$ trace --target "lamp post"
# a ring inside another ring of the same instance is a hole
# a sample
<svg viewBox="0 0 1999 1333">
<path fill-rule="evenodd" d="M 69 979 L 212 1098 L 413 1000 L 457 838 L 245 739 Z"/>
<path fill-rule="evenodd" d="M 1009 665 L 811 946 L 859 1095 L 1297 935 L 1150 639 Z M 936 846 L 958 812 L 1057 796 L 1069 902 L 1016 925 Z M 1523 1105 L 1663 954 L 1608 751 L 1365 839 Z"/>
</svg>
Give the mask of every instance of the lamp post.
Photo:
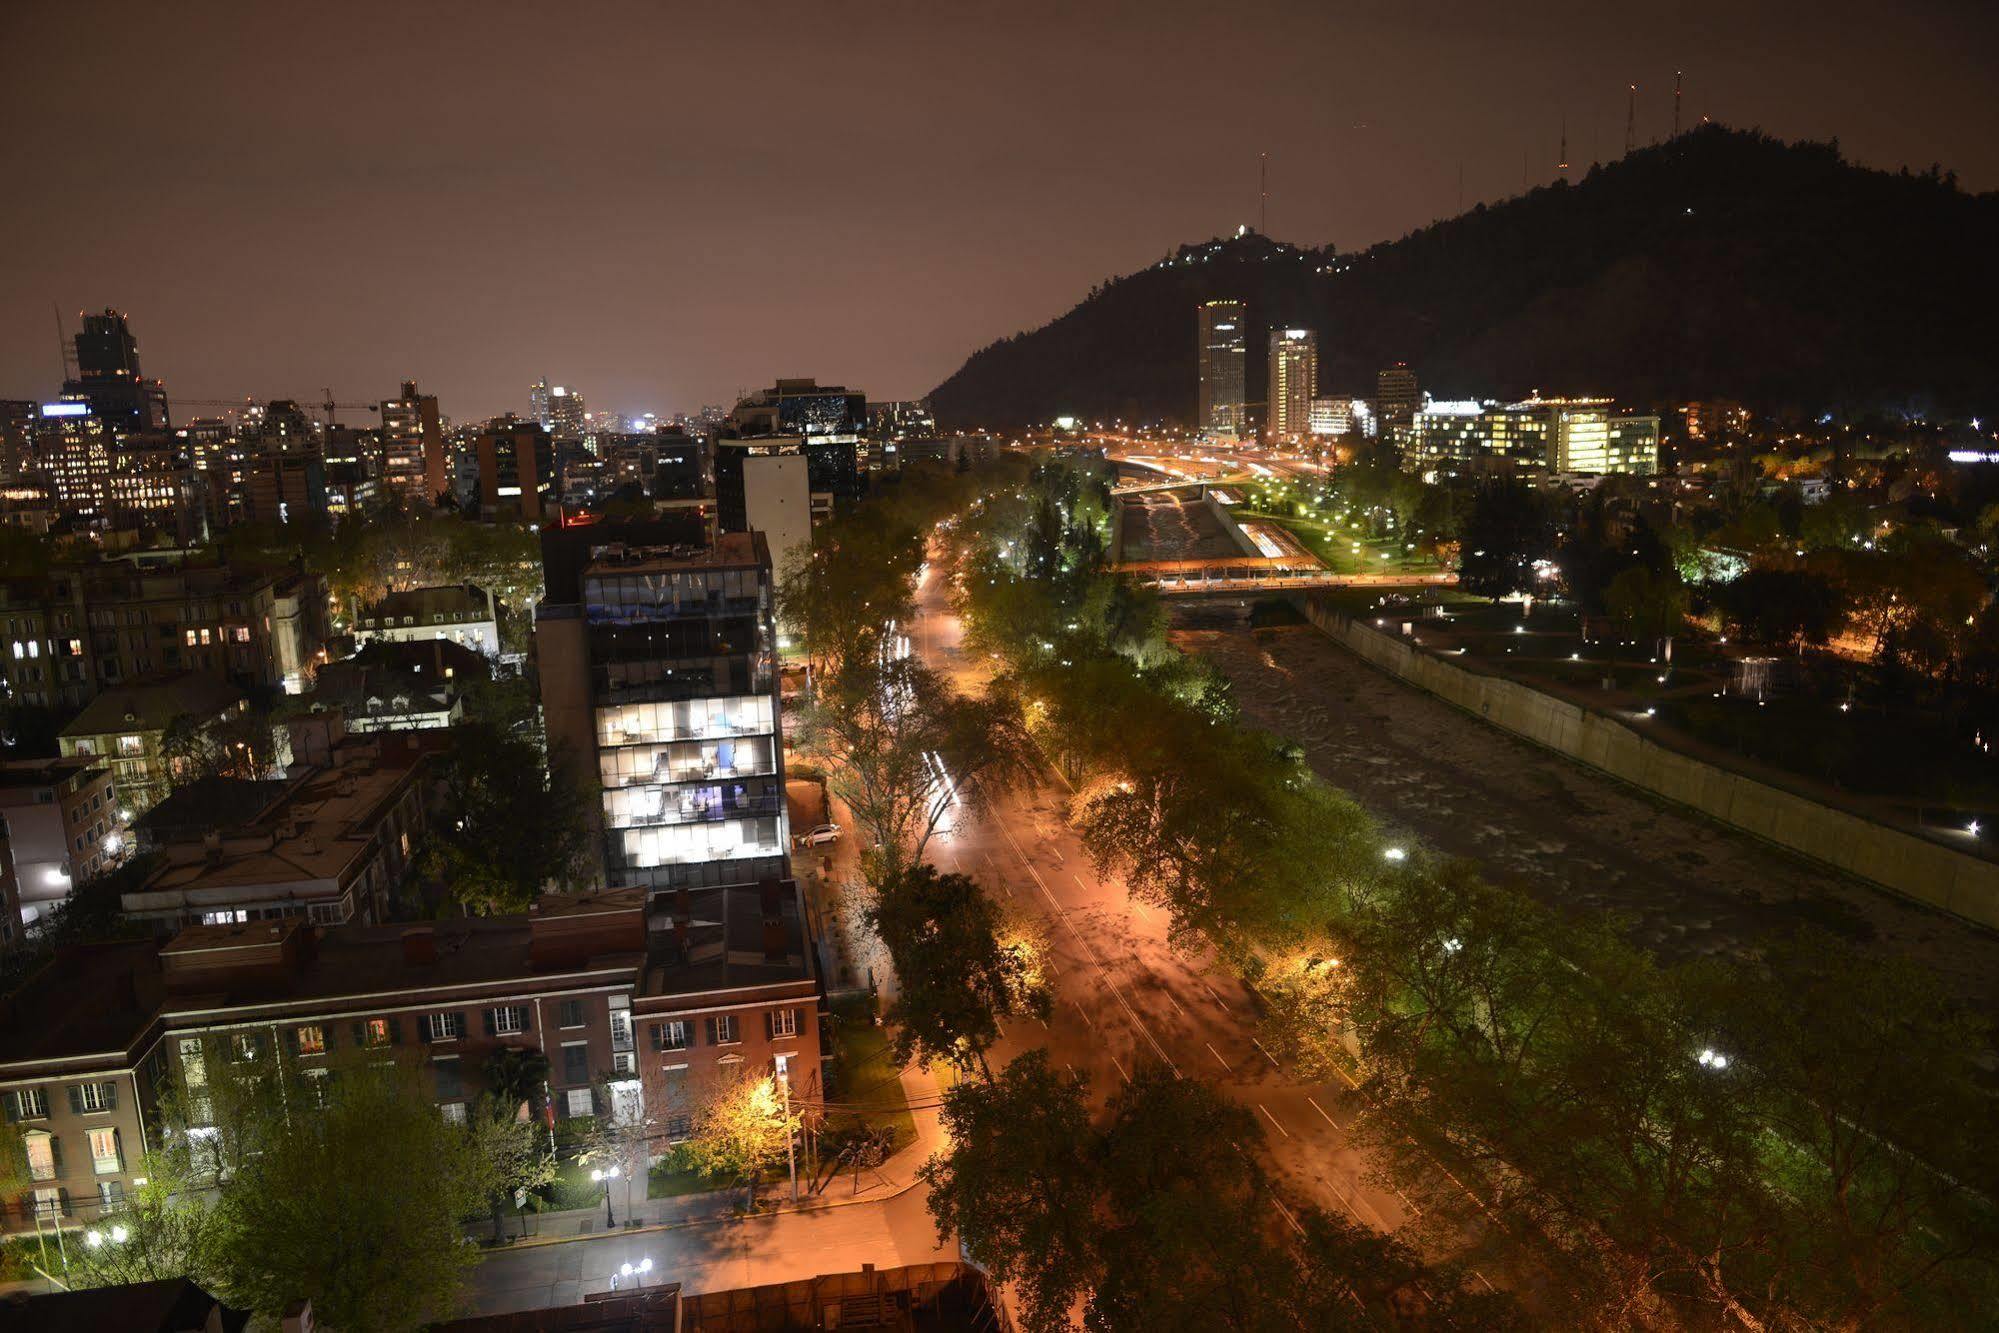
<svg viewBox="0 0 1999 1333">
<path fill-rule="evenodd" d="M 621 1175 L 621 1168 L 615 1164 L 607 1169 L 592 1169 L 591 1180 L 603 1184 L 607 1228 L 615 1225 L 612 1210 L 610 1181 Z"/>
<path fill-rule="evenodd" d="M 651 1257 L 643 1257 L 639 1263 L 635 1265 L 629 1262 L 624 1263 L 620 1266 L 619 1275 L 628 1282 L 636 1276 L 640 1287 L 644 1286 L 645 1275 L 650 1272 L 653 1266 Z"/>
</svg>

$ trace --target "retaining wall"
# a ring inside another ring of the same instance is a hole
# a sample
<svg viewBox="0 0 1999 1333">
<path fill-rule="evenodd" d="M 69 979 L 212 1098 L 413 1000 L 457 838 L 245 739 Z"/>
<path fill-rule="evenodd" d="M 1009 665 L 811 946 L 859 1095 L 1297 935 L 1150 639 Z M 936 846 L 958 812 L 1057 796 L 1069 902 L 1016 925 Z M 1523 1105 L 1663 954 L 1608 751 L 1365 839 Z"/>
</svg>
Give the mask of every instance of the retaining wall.
<svg viewBox="0 0 1999 1333">
<path fill-rule="evenodd" d="M 1304 598 L 1298 601 L 1312 624 L 1370 663 L 1494 725 L 1655 794 L 1824 863 L 1990 928 L 1999 929 L 1999 865 L 1663 746 L 1612 715 L 1596 712 L 1509 680 L 1483 675 L 1438 659 L 1397 638 Z"/>
</svg>

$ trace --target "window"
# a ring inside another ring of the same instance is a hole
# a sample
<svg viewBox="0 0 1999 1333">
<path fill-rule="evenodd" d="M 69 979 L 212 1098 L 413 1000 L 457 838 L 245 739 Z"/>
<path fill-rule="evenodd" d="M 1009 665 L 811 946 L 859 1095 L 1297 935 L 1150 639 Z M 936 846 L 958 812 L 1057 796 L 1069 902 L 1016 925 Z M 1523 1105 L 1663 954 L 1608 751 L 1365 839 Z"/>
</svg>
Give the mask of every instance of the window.
<svg viewBox="0 0 1999 1333">
<path fill-rule="evenodd" d="M 565 1109 L 567 1118 L 579 1118 L 594 1114 L 594 1102 L 592 1090 L 588 1088 L 576 1088 L 568 1091 L 565 1097 Z"/>
<path fill-rule="evenodd" d="M 621 1008 L 613 1008 L 610 1012 L 610 1023 L 614 1046 L 628 1048 L 631 1044 L 631 1018 L 629 1009 Z"/>
<path fill-rule="evenodd" d="M 25 1088 L 11 1094 L 13 1118 L 18 1120 L 41 1119 L 47 1118 L 49 1113 L 46 1088 Z"/>
<path fill-rule="evenodd" d="M 583 1026 L 585 1022 L 583 1001 L 576 999 L 567 999 L 560 1002 L 559 1017 L 560 1026 L 564 1028 L 574 1028 Z"/>
<path fill-rule="evenodd" d="M 32 1132 L 24 1135 L 24 1145 L 30 1177 L 37 1182 L 55 1179 L 59 1171 L 55 1138 L 44 1132 Z"/>
<path fill-rule="evenodd" d="M 36 1213 L 41 1217 L 51 1219 L 69 1212 L 62 1190 L 54 1188 L 37 1188 L 34 1193 Z"/>
<path fill-rule="evenodd" d="M 515 1035 L 525 1032 L 527 1028 L 527 1012 L 524 1006 L 501 1006 L 488 1011 L 493 1035 Z"/>
<path fill-rule="evenodd" d="M 100 1181 L 98 1185 L 100 1214 L 112 1212 L 123 1206 L 123 1182 L 113 1179 Z"/>
<path fill-rule="evenodd" d="M 706 1023 L 707 1042 L 711 1045 L 736 1043 L 740 1040 L 737 1017 L 731 1013 L 707 1018 Z"/>
<path fill-rule="evenodd" d="M 588 1083 L 589 1079 L 588 1066 L 588 1048 L 586 1043 L 564 1043 L 562 1048 L 563 1062 L 563 1082 L 570 1084 Z"/>
<path fill-rule="evenodd" d="M 462 1102 L 448 1102 L 440 1105 L 440 1111 L 444 1119 L 449 1123 L 463 1125 L 466 1121 L 466 1105 Z"/>
<path fill-rule="evenodd" d="M 679 1051 L 687 1048 L 689 1039 L 688 1024 L 684 1021 L 675 1020 L 652 1024 L 653 1044 L 655 1051 Z"/>
<path fill-rule="evenodd" d="M 91 1114 L 107 1112 L 116 1108 L 116 1084 L 108 1082 L 95 1082 L 72 1086 L 72 1110 L 80 1114 Z"/>
<path fill-rule="evenodd" d="M 445 1102 L 460 1099 L 463 1095 L 463 1085 L 459 1060 L 456 1056 L 436 1059 L 433 1063 L 437 1097 Z"/>
<path fill-rule="evenodd" d="M 798 1032 L 798 1011 L 794 1008 L 781 1010 L 767 1011 L 767 1018 L 769 1026 L 769 1035 L 774 1038 L 781 1037 L 796 1037 Z"/>
<path fill-rule="evenodd" d="M 457 1012 L 439 1012 L 426 1015 L 425 1019 L 427 1039 L 433 1041 L 453 1040 L 462 1036 L 464 1023 L 462 1014 Z"/>
<path fill-rule="evenodd" d="M 612 1057 L 612 1067 L 615 1074 L 628 1075 L 635 1072 L 636 1064 L 634 1055 L 628 1051 L 614 1051 Z"/>
<path fill-rule="evenodd" d="M 315 1056 L 324 1055 L 326 1051 L 326 1036 L 322 1025 L 300 1025 L 296 1034 L 298 1053 L 302 1056 Z"/>
<path fill-rule="evenodd" d="M 179 1049 L 183 1081 L 190 1089 L 206 1086 L 205 1060 L 202 1042 L 199 1038 L 180 1038 Z"/>
<path fill-rule="evenodd" d="M 91 1129 L 88 1134 L 94 1173 L 98 1175 L 118 1174 L 122 1169 L 117 1130 L 109 1128 Z"/>
<path fill-rule="evenodd" d="M 261 1051 L 261 1042 L 258 1033 L 236 1033 L 232 1039 L 232 1057 L 237 1062 L 253 1062 L 259 1058 Z"/>
<path fill-rule="evenodd" d="M 668 1141 L 683 1141 L 691 1134 L 692 1124 L 691 1104 L 688 1093 L 688 1065 L 667 1066 L 662 1072 L 664 1128 Z"/>
<path fill-rule="evenodd" d="M 141 736 L 129 734 L 119 736 L 117 742 L 117 754 L 126 757 L 141 756 L 144 751 L 144 744 Z"/>
<path fill-rule="evenodd" d="M 363 1042 L 367 1047 L 380 1047 L 390 1045 L 393 1039 L 390 1020 L 383 1018 L 368 1019 L 362 1024 Z"/>
</svg>

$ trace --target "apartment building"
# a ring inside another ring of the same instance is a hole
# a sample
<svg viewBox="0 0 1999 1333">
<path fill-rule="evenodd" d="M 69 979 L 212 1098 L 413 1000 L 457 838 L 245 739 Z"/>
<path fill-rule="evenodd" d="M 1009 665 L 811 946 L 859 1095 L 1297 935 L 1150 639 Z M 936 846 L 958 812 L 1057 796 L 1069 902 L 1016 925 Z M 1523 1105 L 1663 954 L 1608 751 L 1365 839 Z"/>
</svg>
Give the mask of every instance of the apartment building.
<svg viewBox="0 0 1999 1333">
<path fill-rule="evenodd" d="M 788 875 L 770 550 L 761 532 L 724 533 L 713 546 L 689 544 L 684 525 L 655 521 L 545 529 L 542 538 L 547 595 L 537 611 L 538 665 L 550 748 L 581 766 L 580 779 L 602 789 L 598 813 L 606 884 L 672 888 L 746 883 Z"/>
<path fill-rule="evenodd" d="M 302 692 L 311 671 L 323 657 L 328 626 L 324 579 L 300 570 L 254 576 L 224 568 L 109 560 L 90 564 L 62 566 L 41 577 L 0 581 L 0 673 L 17 703 L 71 714 L 103 690 L 129 679 L 166 671 L 197 670 L 250 690 L 282 688 L 289 693 Z"/>
<path fill-rule="evenodd" d="M 323 754 L 324 762 L 307 766 L 295 777 L 273 781 L 210 778 L 176 791 L 135 823 L 132 836 L 143 851 L 163 854 L 164 862 L 137 890 L 121 895 L 122 910 L 131 918 L 153 922 L 162 933 L 195 924 L 243 924 L 305 916 L 315 923 L 372 922 L 388 918 L 391 891 L 407 872 L 427 822 L 426 781 L 431 756 L 443 742 L 411 732 L 365 737 L 336 736 Z"/>
<path fill-rule="evenodd" d="M 390 593 L 356 620 L 352 630 L 357 647 L 373 641 L 400 642 L 445 641 L 468 647 L 496 659 L 500 654 L 497 606 L 491 592 L 469 584 L 414 588 Z"/>
<path fill-rule="evenodd" d="M 165 750 L 166 733 L 183 719 L 198 727 L 223 724 L 248 712 L 248 699 L 240 688 L 226 681 L 191 670 L 143 678 L 105 690 L 59 733 L 61 755 L 99 759 L 108 765 L 124 809 L 142 814 L 166 796 L 173 776 Z"/>
<path fill-rule="evenodd" d="M 820 981 L 797 887 L 787 881 L 725 892 L 695 890 L 650 933 L 643 890 L 545 897 L 530 914 L 397 925 L 320 926 L 301 918 L 185 927 L 169 941 L 129 941 L 67 948 L 0 1003 L 0 1107 L 27 1132 L 32 1181 L 4 1210 L 5 1229 L 90 1224 L 121 1203 L 148 1140 L 148 1119 L 168 1087 L 201 1091 L 227 1066 L 328 1069 L 357 1052 L 409 1062 L 442 1116 L 459 1121 L 488 1084 L 488 1065 L 507 1047 L 539 1049 L 550 1060 L 545 1101 L 552 1117 L 611 1117 L 665 1130 L 650 1142 L 662 1156 L 705 1081 L 731 1069 L 784 1074 L 799 1097 L 820 1097 Z M 79 992 L 101 997 L 92 1007 L 73 1004 Z"/>
<path fill-rule="evenodd" d="M 109 869 L 125 852 L 117 792 L 110 770 L 98 759 L 87 757 L 11 761 L 0 765 L 0 839 L 17 890 L 19 922 L 0 921 L 5 928 L 0 944 L 11 943 L 19 933 L 68 896 L 74 885 Z"/>
</svg>

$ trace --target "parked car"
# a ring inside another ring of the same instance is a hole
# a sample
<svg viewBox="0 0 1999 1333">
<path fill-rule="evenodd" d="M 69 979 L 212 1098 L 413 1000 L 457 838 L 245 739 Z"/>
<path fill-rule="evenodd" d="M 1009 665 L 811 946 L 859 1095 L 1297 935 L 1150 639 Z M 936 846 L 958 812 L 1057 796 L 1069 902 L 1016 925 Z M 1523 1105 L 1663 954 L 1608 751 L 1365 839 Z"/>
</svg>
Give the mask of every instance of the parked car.
<svg viewBox="0 0 1999 1333">
<path fill-rule="evenodd" d="M 815 827 L 797 838 L 801 846 L 818 846 L 836 842 L 842 835 L 842 827 L 833 823 L 827 823 Z"/>
</svg>

